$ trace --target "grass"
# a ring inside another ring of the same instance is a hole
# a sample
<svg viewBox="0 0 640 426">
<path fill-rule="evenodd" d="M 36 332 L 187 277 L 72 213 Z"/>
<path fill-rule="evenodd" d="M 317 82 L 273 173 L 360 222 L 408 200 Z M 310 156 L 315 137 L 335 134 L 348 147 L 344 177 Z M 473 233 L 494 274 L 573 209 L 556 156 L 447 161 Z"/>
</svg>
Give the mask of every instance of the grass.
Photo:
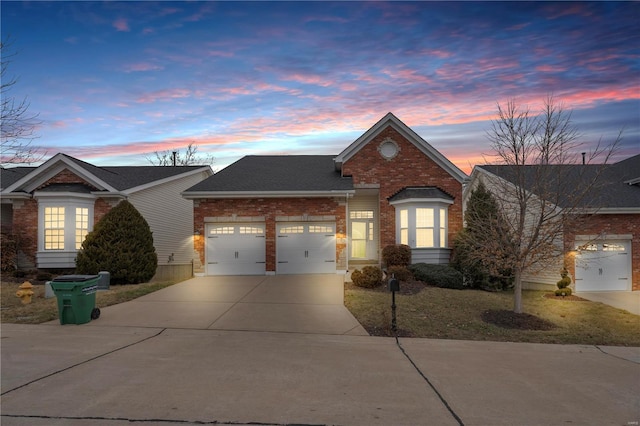
<svg viewBox="0 0 640 426">
<path fill-rule="evenodd" d="M 44 283 L 34 284 L 32 302 L 24 306 L 21 301 L 15 294 L 21 283 L 3 281 L 0 285 L 0 301 L 1 323 L 37 324 L 58 319 L 57 298 L 44 298 L 45 292 Z M 112 285 L 109 290 L 96 292 L 96 307 L 100 308 L 125 302 L 153 292 L 174 284 L 170 282 L 157 282 L 132 285 Z"/>
<path fill-rule="evenodd" d="M 425 286 L 414 295 L 396 295 L 398 335 L 440 339 L 475 340 L 624 346 L 640 346 L 640 317 L 606 305 L 587 301 L 546 299 L 544 291 L 523 291 L 524 312 L 551 323 L 555 326 L 548 330 L 515 329 L 502 327 L 486 322 L 487 312 L 498 311 L 511 311 L 513 307 L 513 291 L 494 293 L 478 290 L 455 290 Z M 379 289 L 369 290 L 346 284 L 345 289 L 345 305 L 371 335 L 391 335 L 391 293 Z"/>
</svg>

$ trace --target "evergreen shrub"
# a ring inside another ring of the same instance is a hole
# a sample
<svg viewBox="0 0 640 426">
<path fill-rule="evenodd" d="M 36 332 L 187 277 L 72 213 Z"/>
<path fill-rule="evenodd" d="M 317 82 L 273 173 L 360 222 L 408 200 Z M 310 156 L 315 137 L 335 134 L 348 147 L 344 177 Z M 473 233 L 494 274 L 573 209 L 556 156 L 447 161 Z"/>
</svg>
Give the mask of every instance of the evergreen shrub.
<svg viewBox="0 0 640 426">
<path fill-rule="evenodd" d="M 403 266 L 391 266 L 387 268 L 388 279 L 392 276 L 396 277 L 399 281 L 408 282 L 413 279 L 413 275 L 407 267 Z"/>
<path fill-rule="evenodd" d="M 463 281 L 463 277 L 462 273 L 448 265 L 419 263 L 411 265 L 407 268 L 411 271 L 416 279 L 430 285 L 432 285 L 443 288 L 460 289 L 464 289 Z"/>
<path fill-rule="evenodd" d="M 153 237 L 149 226 L 144 218 L 131 203 L 125 200 L 114 207 L 96 224 L 92 232 L 87 235 L 76 258 L 76 273 L 81 274 L 97 274 L 101 271 L 109 271 L 111 284 L 135 284 L 147 282 L 152 278 L 155 273 L 157 265 L 157 256 L 153 243 Z"/>
<path fill-rule="evenodd" d="M 353 284 L 359 287 L 368 288 L 374 288 L 382 283 L 382 272 L 380 268 L 375 266 L 364 266 L 361 272 L 358 268 L 352 272 L 351 277 Z"/>
<path fill-rule="evenodd" d="M 399 244 L 394 245 L 388 245 L 383 248 L 382 253 L 382 258 L 384 263 L 387 267 L 396 266 L 402 266 L 407 267 L 411 262 L 411 248 L 407 245 Z"/>
</svg>

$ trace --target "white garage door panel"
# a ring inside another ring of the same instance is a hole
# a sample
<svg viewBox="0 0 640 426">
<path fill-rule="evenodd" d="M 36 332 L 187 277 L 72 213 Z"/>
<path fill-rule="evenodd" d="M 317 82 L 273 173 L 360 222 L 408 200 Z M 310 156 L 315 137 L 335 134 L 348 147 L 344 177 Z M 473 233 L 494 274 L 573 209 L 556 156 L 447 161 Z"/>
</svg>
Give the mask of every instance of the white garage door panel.
<svg viewBox="0 0 640 426">
<path fill-rule="evenodd" d="M 335 223 L 289 224 L 277 224 L 277 273 L 283 274 L 335 273 L 336 263 Z"/>
<path fill-rule="evenodd" d="M 597 243 L 587 244 L 583 249 L 578 251 L 575 262 L 576 278 L 576 289 L 578 292 L 583 291 L 621 291 L 630 290 L 631 277 L 630 272 L 631 259 L 630 244 L 628 241 L 608 241 L 603 243 Z"/>
<path fill-rule="evenodd" d="M 265 232 L 264 224 L 228 224 L 222 225 L 212 224 L 207 226 L 206 254 L 207 258 L 207 275 L 260 275 L 265 274 L 266 261 Z"/>
</svg>

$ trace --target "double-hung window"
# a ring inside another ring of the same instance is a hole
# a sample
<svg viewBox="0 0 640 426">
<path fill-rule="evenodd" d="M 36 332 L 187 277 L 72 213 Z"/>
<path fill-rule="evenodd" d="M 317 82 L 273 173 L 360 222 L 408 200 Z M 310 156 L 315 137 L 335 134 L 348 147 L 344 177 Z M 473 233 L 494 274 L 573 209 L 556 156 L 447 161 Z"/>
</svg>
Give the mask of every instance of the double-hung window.
<svg viewBox="0 0 640 426">
<path fill-rule="evenodd" d="M 39 200 L 39 222 L 40 226 L 39 239 L 39 251 L 47 252 L 62 251 L 70 252 L 79 250 L 83 242 L 93 225 L 93 200 L 77 199 L 79 200 L 69 199 L 61 200 L 42 196 Z"/>
</svg>

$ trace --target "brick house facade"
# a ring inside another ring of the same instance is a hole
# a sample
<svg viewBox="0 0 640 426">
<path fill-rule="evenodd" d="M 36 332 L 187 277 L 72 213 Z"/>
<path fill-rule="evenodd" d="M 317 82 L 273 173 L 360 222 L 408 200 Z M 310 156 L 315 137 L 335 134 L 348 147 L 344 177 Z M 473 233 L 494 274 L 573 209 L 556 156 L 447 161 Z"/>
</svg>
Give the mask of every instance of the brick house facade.
<svg viewBox="0 0 640 426">
<path fill-rule="evenodd" d="M 467 176 L 390 112 L 337 156 L 251 156 L 245 157 L 183 193 L 184 198 L 194 200 L 194 244 L 203 266 L 198 272 L 207 275 L 242 273 L 247 270 L 234 266 L 252 252 L 256 254 L 253 263 L 264 264 L 264 268 L 251 269 L 257 274 L 333 272 L 344 273 L 365 264 L 379 265 L 381 248 L 389 244 L 406 243 L 414 250 L 415 260 L 437 263 L 448 262 L 453 238 L 462 227 L 462 186 Z M 401 197 L 397 202 L 390 199 L 411 188 L 436 191 L 437 197 Z M 257 225 L 258 239 L 242 238 L 243 222 Z M 400 228 L 401 216 L 407 223 Z M 295 251 L 304 254 L 296 259 Z"/>
</svg>

